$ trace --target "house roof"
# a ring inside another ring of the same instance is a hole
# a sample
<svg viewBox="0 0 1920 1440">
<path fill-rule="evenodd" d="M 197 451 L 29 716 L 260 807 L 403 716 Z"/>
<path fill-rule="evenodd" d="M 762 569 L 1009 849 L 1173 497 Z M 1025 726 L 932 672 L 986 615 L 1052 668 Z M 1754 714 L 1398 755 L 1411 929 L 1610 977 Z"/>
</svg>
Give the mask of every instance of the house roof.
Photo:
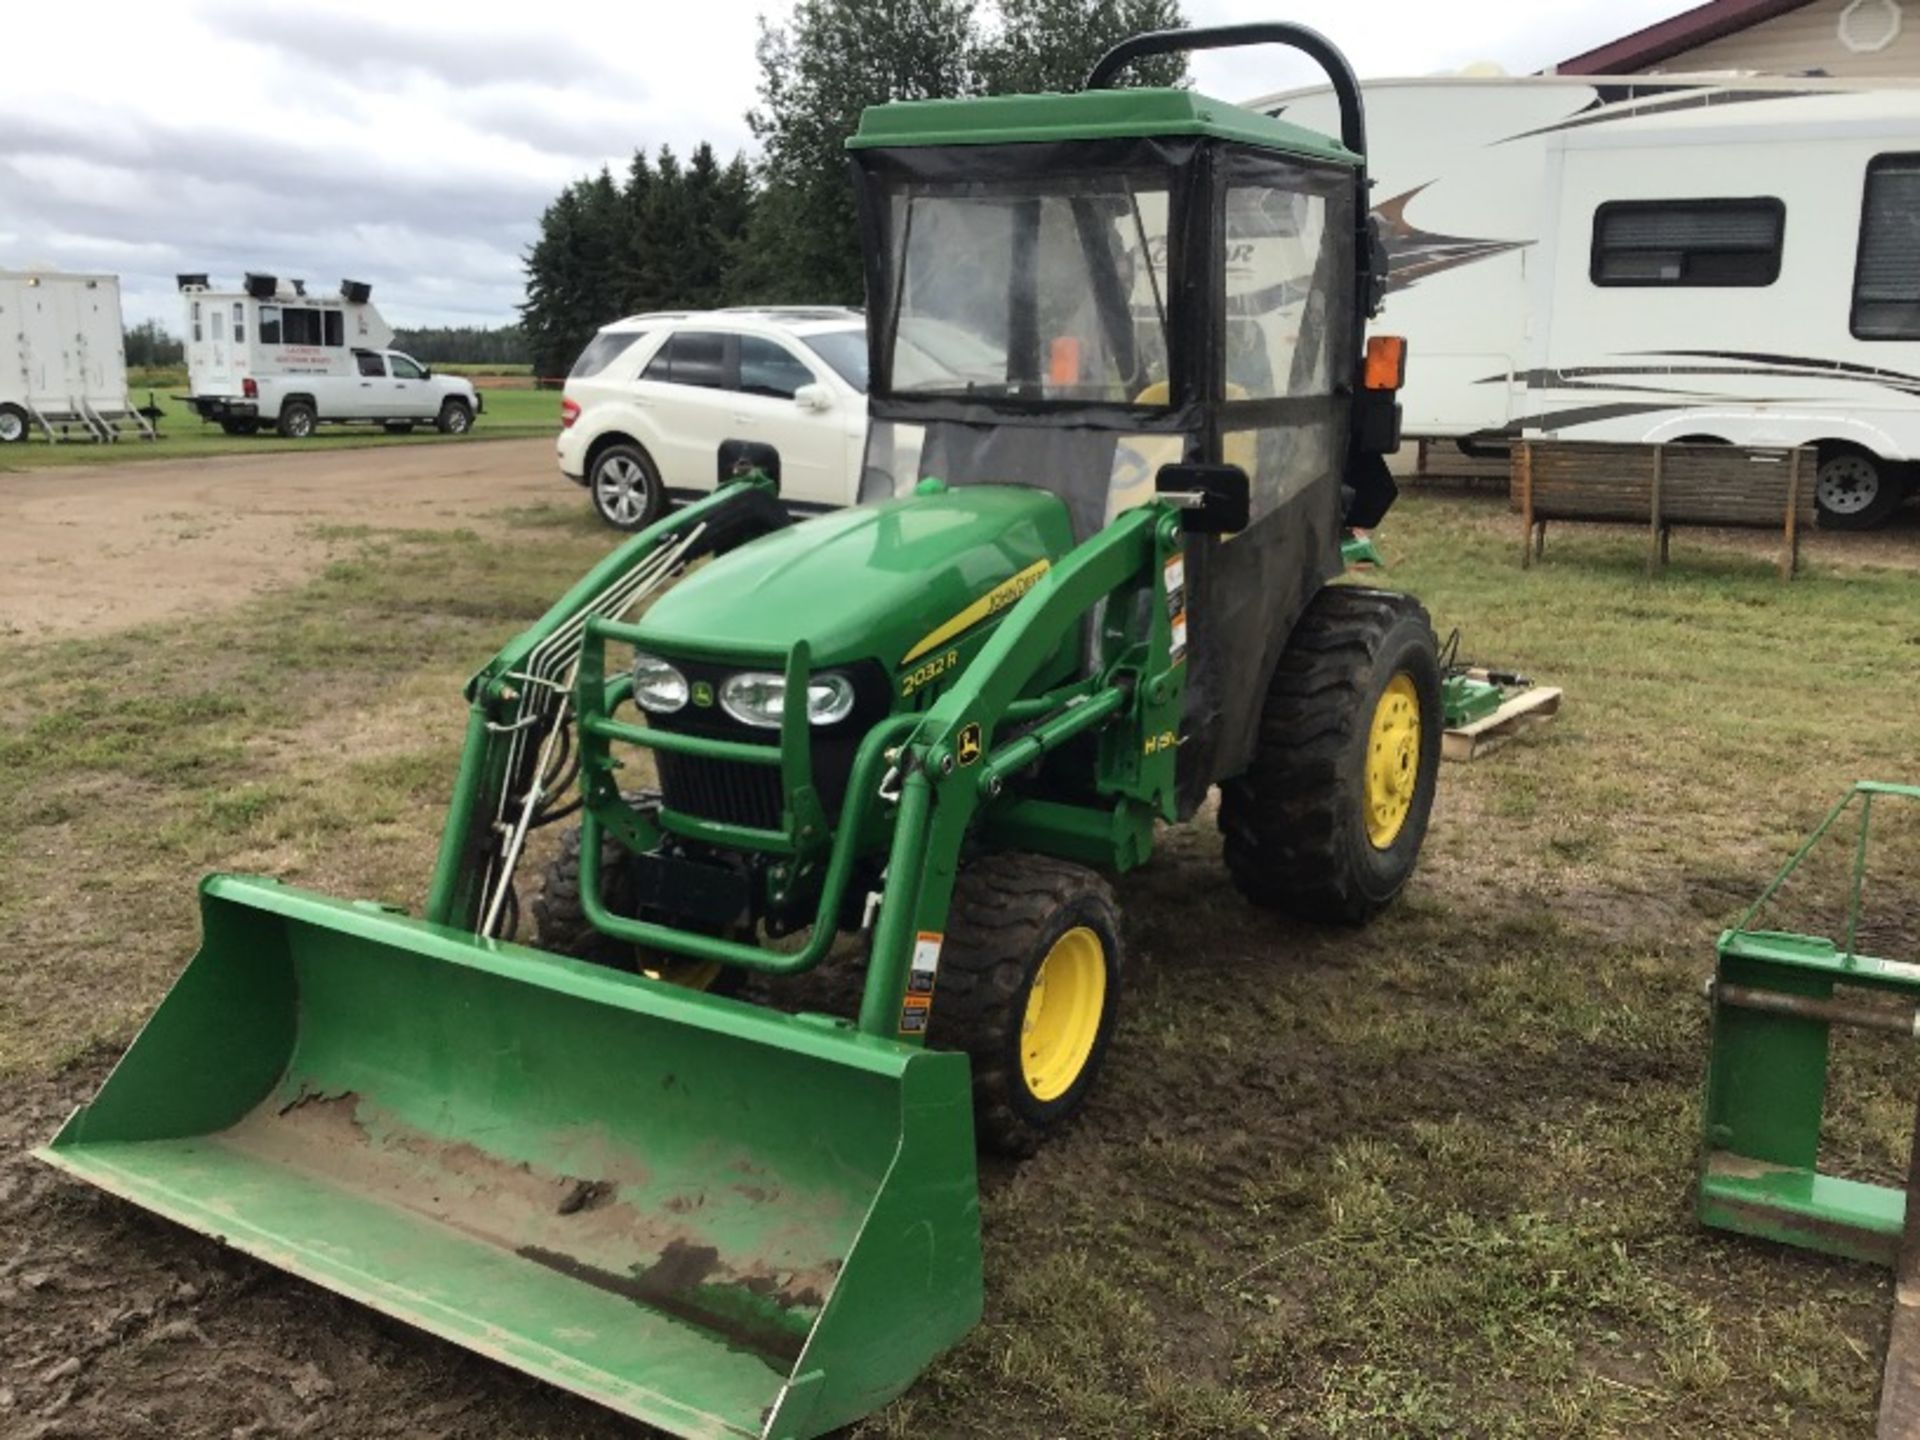
<svg viewBox="0 0 1920 1440">
<path fill-rule="evenodd" d="M 1585 75 L 1633 73 L 1708 42 L 1805 6 L 1812 0 L 1710 0 L 1706 3 L 1559 63 L 1555 72 L 1568 75 Z"/>
</svg>

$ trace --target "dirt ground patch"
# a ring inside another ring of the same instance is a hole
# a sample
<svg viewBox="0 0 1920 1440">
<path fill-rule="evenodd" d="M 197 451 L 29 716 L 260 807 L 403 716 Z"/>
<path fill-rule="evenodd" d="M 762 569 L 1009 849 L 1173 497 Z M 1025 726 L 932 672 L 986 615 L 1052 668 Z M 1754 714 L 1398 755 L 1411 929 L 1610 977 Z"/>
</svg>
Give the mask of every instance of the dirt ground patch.
<svg viewBox="0 0 1920 1440">
<path fill-rule="evenodd" d="M 0 635 L 28 639 L 106 631 L 226 608 L 268 590 L 301 582 L 327 563 L 328 550 L 302 535 L 320 526 L 356 526 L 374 517 L 383 528 L 448 529 L 482 525 L 485 512 L 579 497 L 557 473 L 550 439 L 527 439 L 383 449 L 346 449 L 255 457 L 157 461 L 137 466 L 88 466 L 0 475 Z"/>
<path fill-rule="evenodd" d="M 1568 690 L 1561 719 L 1483 763 L 1447 768 L 1421 871 L 1403 901 L 1366 931 L 1311 929 L 1253 909 L 1228 884 L 1210 817 L 1177 832 L 1120 887 L 1129 952 L 1124 1007 L 1111 1058 L 1082 1123 L 1028 1163 L 983 1165 L 986 1320 L 859 1435 L 873 1440 L 1565 1437 L 1843 1436 L 1869 1433 L 1889 1294 L 1884 1273 L 1702 1231 L 1690 1213 L 1707 1015 L 1698 997 L 1718 933 L 1853 777 L 1912 778 L 1920 628 L 1912 607 L 1915 530 L 1817 555 L 1794 585 L 1773 579 L 1766 536 L 1705 536 L 1658 582 L 1645 579 L 1637 531 L 1567 530 L 1544 566 L 1522 573 L 1503 508 L 1410 495 L 1385 528 L 1389 583 L 1418 593 L 1473 658 L 1519 667 Z M 639 1440 L 648 1432 L 65 1180 L 25 1158 L 93 1088 L 194 948 L 193 879 L 207 869 L 267 871 L 327 893 L 419 903 L 459 746 L 462 679 L 606 549 L 606 536 L 541 458 L 530 468 L 546 511 L 483 519 L 517 498 L 510 484 L 476 505 L 369 487 L 362 512 L 288 520 L 294 582 L 195 620 L 0 642 L 17 681 L 1 700 L 0 941 L 0 1437 L 152 1436 Z M 1831 1117 L 1837 1164 L 1881 1182 L 1901 1172 L 1920 1058 L 1889 1046 L 1839 1058 Z M 1892 948 L 1916 942 L 1912 871 L 1875 874 Z"/>
<path fill-rule="evenodd" d="M 354 1437 L 358 1440 L 537 1440 L 635 1440 L 647 1432 L 580 1401 L 379 1317 L 56 1175 L 16 1147 L 42 1138 L 104 1078 L 112 1057 L 102 1052 L 42 1079 L 12 1085 L 0 1099 L 0 1222 L 9 1237 L 0 1246 L 0 1434 L 12 1440 L 101 1440 L 108 1436 L 263 1440 L 267 1437 Z"/>
</svg>

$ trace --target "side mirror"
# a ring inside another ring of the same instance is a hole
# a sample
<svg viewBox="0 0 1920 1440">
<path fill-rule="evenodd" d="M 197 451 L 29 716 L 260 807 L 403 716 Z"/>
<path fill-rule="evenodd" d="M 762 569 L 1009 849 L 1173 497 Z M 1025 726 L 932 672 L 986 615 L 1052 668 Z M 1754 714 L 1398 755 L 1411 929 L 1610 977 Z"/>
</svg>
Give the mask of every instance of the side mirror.
<svg viewBox="0 0 1920 1440">
<path fill-rule="evenodd" d="M 434 374 L 432 367 L 424 364 L 420 367 L 424 379 L 432 379 Z"/>
<path fill-rule="evenodd" d="M 796 404 L 802 409 L 817 413 L 824 412 L 833 408 L 833 396 L 826 386 L 816 383 L 799 386 L 793 397 Z"/>
<path fill-rule="evenodd" d="M 1171 463 L 1162 466 L 1155 475 L 1155 488 L 1159 497 L 1183 511 L 1183 527 L 1188 533 L 1212 535 L 1232 534 L 1245 529 L 1250 522 L 1250 481 L 1244 470 L 1233 464 Z"/>
</svg>

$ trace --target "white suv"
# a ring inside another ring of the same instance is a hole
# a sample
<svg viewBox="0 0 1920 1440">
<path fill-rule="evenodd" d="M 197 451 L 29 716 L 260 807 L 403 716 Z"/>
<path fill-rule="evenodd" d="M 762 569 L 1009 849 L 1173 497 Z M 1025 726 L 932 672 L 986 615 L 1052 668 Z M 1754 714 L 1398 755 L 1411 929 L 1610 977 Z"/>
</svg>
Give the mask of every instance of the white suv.
<svg viewBox="0 0 1920 1440">
<path fill-rule="evenodd" d="M 683 498 L 709 492 L 718 484 L 718 450 L 729 439 L 769 444 L 780 456 L 782 500 L 801 511 L 854 503 L 866 430 L 867 343 L 863 316 L 851 308 L 776 308 L 642 314 L 605 326 L 582 353 L 565 386 L 557 454 L 562 473 L 589 488 L 595 508 L 609 525 L 637 531 L 661 515 L 671 495 Z"/>
</svg>

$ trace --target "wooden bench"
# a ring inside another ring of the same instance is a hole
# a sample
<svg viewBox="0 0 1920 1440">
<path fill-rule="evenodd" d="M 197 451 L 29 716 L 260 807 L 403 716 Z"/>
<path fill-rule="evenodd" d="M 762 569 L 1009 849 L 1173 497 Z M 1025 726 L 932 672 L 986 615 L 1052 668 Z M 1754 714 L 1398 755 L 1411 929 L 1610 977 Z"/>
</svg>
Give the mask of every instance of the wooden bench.
<svg viewBox="0 0 1920 1440">
<path fill-rule="evenodd" d="M 1643 523 L 1649 527 L 1648 571 L 1654 573 L 1668 562 L 1670 530 L 1680 525 L 1781 529 L 1784 541 L 1779 566 L 1783 580 L 1798 573 L 1800 534 L 1814 523 L 1815 453 L 1811 448 L 1771 449 L 1704 444 L 1652 445 L 1530 441 L 1515 447 L 1510 485 L 1513 505 L 1523 518 L 1523 568 L 1544 554 L 1546 528 L 1549 520 Z"/>
<path fill-rule="evenodd" d="M 1435 489 L 1479 490 L 1484 487 L 1499 487 L 1509 484 L 1510 458 L 1507 446 L 1487 447 L 1478 455 L 1471 455 L 1461 450 L 1454 441 L 1447 439 L 1420 439 L 1417 444 L 1414 468 L 1410 477 L 1412 483 Z"/>
</svg>

